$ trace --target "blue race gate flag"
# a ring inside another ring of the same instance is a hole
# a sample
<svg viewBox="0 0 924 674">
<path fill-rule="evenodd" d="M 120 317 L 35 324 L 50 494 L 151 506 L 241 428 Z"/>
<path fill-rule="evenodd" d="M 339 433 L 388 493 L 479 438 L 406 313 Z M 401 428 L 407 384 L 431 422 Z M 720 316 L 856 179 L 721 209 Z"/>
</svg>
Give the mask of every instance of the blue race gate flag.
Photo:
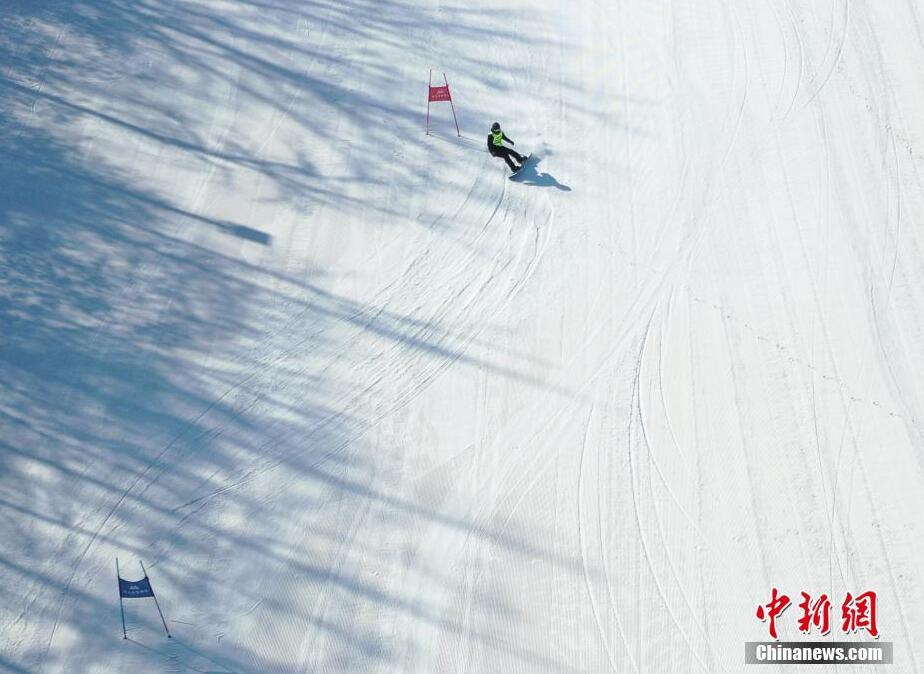
<svg viewBox="0 0 924 674">
<path fill-rule="evenodd" d="M 119 584 L 120 596 L 123 598 L 139 598 L 154 597 L 154 595 L 149 579 L 146 577 L 138 581 L 129 581 L 119 578 Z"/>
</svg>

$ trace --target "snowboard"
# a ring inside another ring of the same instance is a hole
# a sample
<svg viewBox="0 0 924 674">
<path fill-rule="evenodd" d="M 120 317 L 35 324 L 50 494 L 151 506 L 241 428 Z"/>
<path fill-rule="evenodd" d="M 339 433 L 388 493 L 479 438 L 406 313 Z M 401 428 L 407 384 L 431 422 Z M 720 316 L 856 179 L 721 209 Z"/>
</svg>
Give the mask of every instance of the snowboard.
<svg viewBox="0 0 924 674">
<path fill-rule="evenodd" d="M 531 153 L 525 157 L 520 166 L 516 171 L 513 171 L 509 177 L 511 179 L 515 178 L 527 165 L 531 161 L 533 154 Z"/>
</svg>

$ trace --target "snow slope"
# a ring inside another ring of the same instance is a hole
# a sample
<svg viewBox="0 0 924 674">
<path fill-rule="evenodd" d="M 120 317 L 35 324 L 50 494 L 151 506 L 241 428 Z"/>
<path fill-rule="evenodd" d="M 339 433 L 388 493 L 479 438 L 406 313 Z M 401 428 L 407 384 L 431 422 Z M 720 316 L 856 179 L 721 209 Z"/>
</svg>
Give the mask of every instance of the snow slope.
<svg viewBox="0 0 924 674">
<path fill-rule="evenodd" d="M 11 672 L 742 672 L 744 642 L 768 638 L 754 612 L 776 586 L 788 594 L 878 591 L 880 640 L 895 642 L 895 672 L 924 671 L 924 391 L 917 375 L 924 370 L 924 86 L 921 6 L 892 0 L 669 0 L 665 2 L 518 0 L 2 0 L 0 24 L 0 670 Z M 146 599 L 126 602 L 130 641 L 121 640 L 114 558 L 133 579 L 144 559 L 175 638 L 165 640 L 155 609 Z M 520 183 L 483 151 L 484 134 L 494 118 L 540 162 Z M 448 74 L 465 138 L 457 139 L 446 106 L 433 107 L 434 137 L 423 136 L 426 76 L 431 67 Z M 798 639 L 792 607 L 779 629 Z"/>
</svg>

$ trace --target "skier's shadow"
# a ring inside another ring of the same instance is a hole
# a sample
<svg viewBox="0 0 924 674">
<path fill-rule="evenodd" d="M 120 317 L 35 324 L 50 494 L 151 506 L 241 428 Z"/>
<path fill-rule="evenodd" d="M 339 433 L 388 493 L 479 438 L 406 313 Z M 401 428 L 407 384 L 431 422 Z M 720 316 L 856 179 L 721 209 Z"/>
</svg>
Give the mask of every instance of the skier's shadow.
<svg viewBox="0 0 924 674">
<path fill-rule="evenodd" d="M 571 191 L 570 186 L 561 183 L 554 178 L 551 174 L 538 172 L 537 166 L 541 158 L 533 155 L 516 174 L 510 177 L 511 180 L 520 183 L 533 186 L 546 187 L 554 187 L 563 191 Z"/>
</svg>

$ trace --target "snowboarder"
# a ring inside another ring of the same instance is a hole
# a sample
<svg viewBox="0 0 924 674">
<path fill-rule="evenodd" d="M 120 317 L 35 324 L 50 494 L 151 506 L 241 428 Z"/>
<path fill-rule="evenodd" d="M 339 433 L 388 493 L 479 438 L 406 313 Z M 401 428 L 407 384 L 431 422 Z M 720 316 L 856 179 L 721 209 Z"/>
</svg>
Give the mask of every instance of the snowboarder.
<svg viewBox="0 0 924 674">
<path fill-rule="evenodd" d="M 508 141 L 511 145 L 515 145 L 514 141 L 507 137 L 501 128 L 499 122 L 494 122 L 487 138 L 487 145 L 489 153 L 495 157 L 502 157 L 514 173 L 520 170 L 525 161 L 524 157 L 512 149 L 503 145 L 504 141 Z M 515 164 L 511 157 L 515 158 L 520 165 Z"/>
</svg>

